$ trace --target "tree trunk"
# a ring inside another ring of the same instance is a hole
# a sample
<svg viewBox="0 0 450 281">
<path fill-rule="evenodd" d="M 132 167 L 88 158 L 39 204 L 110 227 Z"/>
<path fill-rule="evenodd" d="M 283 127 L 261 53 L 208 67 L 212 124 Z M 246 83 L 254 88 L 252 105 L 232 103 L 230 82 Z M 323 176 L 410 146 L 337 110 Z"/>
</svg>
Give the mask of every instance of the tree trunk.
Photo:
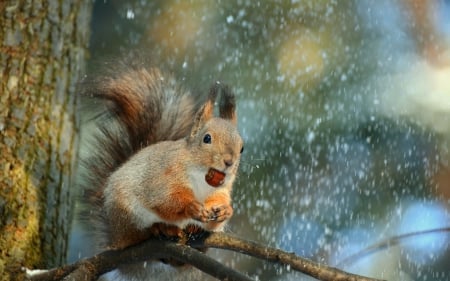
<svg viewBox="0 0 450 281">
<path fill-rule="evenodd" d="M 51 267 L 62 263 L 65 259 L 72 206 L 71 194 L 73 190 L 70 186 L 74 171 L 74 160 L 76 156 L 75 86 L 83 69 L 88 39 L 88 27 L 91 9 L 91 1 L 22 0 L 18 1 L 0 1 L 0 200 L 0 275 L 5 280 L 20 278 L 16 271 L 22 266 L 30 267 Z"/>
</svg>

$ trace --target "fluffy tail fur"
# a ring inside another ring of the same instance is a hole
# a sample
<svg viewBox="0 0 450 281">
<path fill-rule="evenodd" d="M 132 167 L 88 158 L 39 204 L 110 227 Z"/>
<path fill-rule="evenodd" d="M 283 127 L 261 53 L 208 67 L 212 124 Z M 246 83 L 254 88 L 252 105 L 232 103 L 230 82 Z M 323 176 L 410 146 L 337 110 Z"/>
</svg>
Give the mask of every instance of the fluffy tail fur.
<svg viewBox="0 0 450 281">
<path fill-rule="evenodd" d="M 96 108 L 103 107 L 102 112 L 95 117 L 97 132 L 89 153 L 90 156 L 83 160 L 84 172 L 82 187 L 85 206 L 81 208 L 81 217 L 90 221 L 90 225 L 96 226 L 97 242 L 102 244 L 109 243 L 107 235 L 109 231 L 104 212 L 102 212 L 103 200 L 103 191 L 107 178 L 121 165 L 142 148 L 160 141 L 179 139 L 189 134 L 197 107 L 192 95 L 181 88 L 170 75 L 166 75 L 156 68 L 149 68 L 139 64 L 128 64 L 122 61 L 119 65 L 114 63 L 114 69 L 107 70 L 105 75 L 83 82 L 83 95 L 89 103 L 94 103 Z"/>
</svg>

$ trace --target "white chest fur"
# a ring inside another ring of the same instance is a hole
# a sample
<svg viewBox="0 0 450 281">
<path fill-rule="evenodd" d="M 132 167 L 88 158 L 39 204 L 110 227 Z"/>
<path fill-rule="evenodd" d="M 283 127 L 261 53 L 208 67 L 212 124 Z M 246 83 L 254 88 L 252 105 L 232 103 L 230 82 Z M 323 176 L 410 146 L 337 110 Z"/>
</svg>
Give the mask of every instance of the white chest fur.
<svg viewBox="0 0 450 281">
<path fill-rule="evenodd" d="M 207 171 L 202 169 L 193 169 L 189 171 L 188 172 L 190 180 L 192 186 L 191 187 L 197 200 L 203 203 L 208 196 L 216 190 L 216 188 L 211 186 L 206 182 L 205 177 Z"/>
</svg>

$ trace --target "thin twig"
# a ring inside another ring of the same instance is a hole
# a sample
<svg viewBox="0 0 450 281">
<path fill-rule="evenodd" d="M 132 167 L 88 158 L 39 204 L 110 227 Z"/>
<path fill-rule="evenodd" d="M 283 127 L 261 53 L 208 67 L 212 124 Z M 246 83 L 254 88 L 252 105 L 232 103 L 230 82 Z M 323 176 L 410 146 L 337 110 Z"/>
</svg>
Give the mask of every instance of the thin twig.
<svg viewBox="0 0 450 281">
<path fill-rule="evenodd" d="M 450 233 L 450 227 L 445 227 L 443 228 L 433 229 L 414 232 L 409 233 L 396 236 L 387 239 L 374 244 L 354 254 L 353 254 L 339 262 L 338 265 L 351 264 L 357 260 L 381 250 L 397 245 L 401 243 L 407 239 L 410 238 L 423 235 L 432 234 L 443 232 Z"/>
</svg>

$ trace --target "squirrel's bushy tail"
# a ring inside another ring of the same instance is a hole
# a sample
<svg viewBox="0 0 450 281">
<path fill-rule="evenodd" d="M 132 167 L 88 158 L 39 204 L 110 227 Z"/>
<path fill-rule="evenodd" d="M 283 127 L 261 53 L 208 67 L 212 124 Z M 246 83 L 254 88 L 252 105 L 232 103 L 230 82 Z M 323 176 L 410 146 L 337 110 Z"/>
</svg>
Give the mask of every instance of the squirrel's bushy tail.
<svg viewBox="0 0 450 281">
<path fill-rule="evenodd" d="M 82 185 L 84 205 L 81 212 L 81 218 L 91 221 L 90 225 L 94 225 L 101 229 L 107 227 L 105 215 L 102 211 L 103 199 L 103 190 L 108 177 L 134 154 L 142 148 L 160 141 L 179 139 L 189 134 L 196 110 L 196 103 L 191 95 L 180 87 L 172 76 L 162 73 L 158 68 L 149 68 L 137 63 L 127 63 L 122 61 L 113 65 L 114 69 L 107 69 L 104 75 L 82 82 L 83 98 L 91 108 L 94 103 L 97 111 L 99 107 L 103 110 L 96 116 L 94 138 L 87 157 L 82 159 L 83 171 Z M 107 228 L 99 233 L 108 233 Z"/>
</svg>

